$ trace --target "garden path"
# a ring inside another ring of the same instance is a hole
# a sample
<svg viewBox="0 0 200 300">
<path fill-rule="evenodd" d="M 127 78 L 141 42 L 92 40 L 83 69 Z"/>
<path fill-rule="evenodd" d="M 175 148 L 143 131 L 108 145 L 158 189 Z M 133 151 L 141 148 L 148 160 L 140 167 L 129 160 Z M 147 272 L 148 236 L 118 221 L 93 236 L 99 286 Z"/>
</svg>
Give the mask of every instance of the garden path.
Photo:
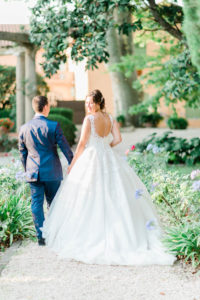
<svg viewBox="0 0 200 300">
<path fill-rule="evenodd" d="M 0 281 L 0 299 L 3 300 L 94 300 L 150 300 L 157 300 L 161 299 L 168 300 L 200 300 L 200 278 L 197 274 L 193 274 L 192 268 L 184 265 L 179 262 L 172 266 L 134 266 L 130 267 L 118 266 L 110 266 L 88 265 L 78 262 L 69 262 L 63 259 L 59 259 L 55 254 L 45 247 L 39 247 L 36 243 L 25 241 L 20 248 L 18 248 L 1 274 Z M 115 149 L 123 155 L 127 148 L 139 141 L 152 132 L 163 132 L 167 129 L 136 129 L 135 131 L 123 133 L 123 143 Z M 189 129 L 182 131 L 175 131 L 176 136 L 193 137 L 200 136 L 200 129 Z M 0 157 L 0 163 L 5 163 L 9 161 L 10 157 Z"/>
</svg>

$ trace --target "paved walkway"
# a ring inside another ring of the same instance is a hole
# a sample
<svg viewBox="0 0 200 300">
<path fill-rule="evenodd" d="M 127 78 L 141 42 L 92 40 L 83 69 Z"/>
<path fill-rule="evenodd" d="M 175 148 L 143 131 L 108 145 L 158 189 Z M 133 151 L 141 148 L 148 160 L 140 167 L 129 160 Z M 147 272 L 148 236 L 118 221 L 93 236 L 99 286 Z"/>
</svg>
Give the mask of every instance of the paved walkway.
<svg viewBox="0 0 200 300">
<path fill-rule="evenodd" d="M 168 300 L 200 300 L 200 277 L 195 273 L 194 275 L 192 268 L 184 265 L 179 262 L 172 266 L 135 266 L 129 267 L 88 265 L 77 262 L 69 262 L 63 259 L 59 259 L 58 256 L 45 247 L 39 247 L 36 243 L 25 241 L 10 259 L 7 265 L 1 274 L 0 281 L 0 300 L 86 300 L 157 300 L 161 299 Z M 156 131 L 160 133 L 167 130 L 161 129 L 137 129 L 136 131 L 123 133 L 123 143 L 117 147 L 117 151 L 122 154 L 133 144 L 143 139 L 146 135 Z M 199 136 L 200 130 L 175 131 L 177 136 L 192 137 Z M 4 164 L 8 161 L 7 157 L 1 157 L 0 162 Z M 0 259 L 0 263 L 4 261 L 5 253 Z"/>
</svg>

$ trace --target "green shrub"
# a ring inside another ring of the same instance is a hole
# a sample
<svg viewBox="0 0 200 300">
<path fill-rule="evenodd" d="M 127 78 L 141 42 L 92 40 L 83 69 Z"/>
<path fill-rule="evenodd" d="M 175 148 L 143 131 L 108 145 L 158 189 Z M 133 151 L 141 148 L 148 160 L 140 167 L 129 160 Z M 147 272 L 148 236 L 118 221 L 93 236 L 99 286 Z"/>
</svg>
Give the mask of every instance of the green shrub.
<svg viewBox="0 0 200 300">
<path fill-rule="evenodd" d="M 17 139 L 13 138 L 12 139 L 7 136 L 9 135 L 5 134 L 2 134 L 0 137 L 0 152 L 5 152 L 5 151 L 7 152 L 14 148 L 16 149 L 17 147 L 18 142 Z"/>
<path fill-rule="evenodd" d="M 122 115 L 118 115 L 116 118 L 117 122 L 122 124 L 123 127 L 125 124 L 125 120 L 126 122 L 125 117 L 125 116 L 121 114 Z"/>
<path fill-rule="evenodd" d="M 71 147 L 75 142 L 76 135 L 75 133 L 77 129 L 76 128 L 76 127 L 72 121 L 61 115 L 57 114 L 50 114 L 48 118 L 53 121 L 55 121 L 59 122 L 60 125 L 67 140 Z"/>
<path fill-rule="evenodd" d="M 170 117 L 167 121 L 167 125 L 168 125 L 170 129 L 186 129 L 188 125 L 188 121 L 186 119 L 179 117 L 181 118 L 175 117 Z"/>
<path fill-rule="evenodd" d="M 52 115 L 60 115 L 65 117 L 72 121 L 73 121 L 73 113 L 72 109 L 68 108 L 56 107 L 51 107 L 50 113 L 50 117 Z"/>
<path fill-rule="evenodd" d="M 143 114 L 140 116 L 139 117 L 139 124 L 141 125 L 145 125 L 145 123 L 150 123 L 152 127 L 157 127 L 158 124 L 163 118 L 159 113 L 155 112 L 153 113 Z"/>
<path fill-rule="evenodd" d="M 191 261 L 193 266 L 196 267 L 200 265 L 200 223 L 194 222 L 196 223 L 187 222 L 186 223 L 177 225 L 173 227 L 170 227 L 166 229 L 166 234 L 163 241 L 166 246 L 169 250 L 172 253 L 180 257 L 180 258 L 184 258 L 186 262 Z"/>
<path fill-rule="evenodd" d="M 1 109 L 0 112 L 0 118 L 10 118 L 11 109 Z"/>
<path fill-rule="evenodd" d="M 168 153 L 167 162 L 174 164 L 183 164 L 192 165 L 200 162 L 200 138 L 197 137 L 190 140 L 169 135 L 173 132 L 169 131 L 159 136 L 155 133 L 151 134 L 140 143 L 137 143 L 136 146 L 137 151 L 141 152 L 148 151 L 153 152 L 160 151 L 164 151 Z"/>
<path fill-rule="evenodd" d="M 27 199 L 23 198 L 22 195 L 16 195 L 12 194 L 8 197 L 0 200 L 0 244 L 1 248 L 11 245 L 15 240 L 23 239 L 29 237 L 35 237 L 35 230 L 33 225 L 33 221 L 30 206 L 30 200 L 28 203 Z"/>
</svg>

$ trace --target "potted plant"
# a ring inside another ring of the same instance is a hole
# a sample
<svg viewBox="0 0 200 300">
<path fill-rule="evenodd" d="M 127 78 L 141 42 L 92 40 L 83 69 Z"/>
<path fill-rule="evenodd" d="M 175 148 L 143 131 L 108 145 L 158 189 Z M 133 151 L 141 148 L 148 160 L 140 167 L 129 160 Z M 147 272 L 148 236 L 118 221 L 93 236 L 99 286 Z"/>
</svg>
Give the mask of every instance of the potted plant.
<svg viewBox="0 0 200 300">
<path fill-rule="evenodd" d="M 188 125 L 188 121 L 184 118 L 176 116 L 174 116 L 170 117 L 167 121 L 167 125 L 168 125 L 170 129 L 186 129 Z"/>
<path fill-rule="evenodd" d="M 13 127 L 14 126 L 14 122 L 12 121 L 8 118 L 4 118 L 0 119 L 0 131 L 3 135 L 3 133 L 5 134 L 9 132 Z"/>
<path fill-rule="evenodd" d="M 122 113 L 120 116 L 119 114 L 116 118 L 117 121 L 120 127 L 123 127 L 125 124 L 125 117 Z"/>
<path fill-rule="evenodd" d="M 157 112 L 152 112 L 154 113 L 149 113 L 143 114 L 139 117 L 139 121 L 140 125 L 147 127 L 157 127 L 158 123 L 163 119 L 163 116 Z"/>
</svg>

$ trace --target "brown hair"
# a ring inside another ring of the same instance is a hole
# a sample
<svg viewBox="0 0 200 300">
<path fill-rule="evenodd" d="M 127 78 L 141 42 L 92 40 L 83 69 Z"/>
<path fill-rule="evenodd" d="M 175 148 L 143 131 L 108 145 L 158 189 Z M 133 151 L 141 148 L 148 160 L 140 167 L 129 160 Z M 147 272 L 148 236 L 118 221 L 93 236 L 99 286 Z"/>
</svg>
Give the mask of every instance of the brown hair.
<svg viewBox="0 0 200 300">
<path fill-rule="evenodd" d="M 38 112 L 42 112 L 44 108 L 48 103 L 48 101 L 47 97 L 43 96 L 35 96 L 32 100 L 32 104 L 34 111 Z"/>
<path fill-rule="evenodd" d="M 96 89 L 92 91 L 88 94 L 88 97 L 92 97 L 93 98 L 93 102 L 100 105 L 100 109 L 103 110 L 105 107 L 105 100 L 100 90 Z"/>
</svg>

